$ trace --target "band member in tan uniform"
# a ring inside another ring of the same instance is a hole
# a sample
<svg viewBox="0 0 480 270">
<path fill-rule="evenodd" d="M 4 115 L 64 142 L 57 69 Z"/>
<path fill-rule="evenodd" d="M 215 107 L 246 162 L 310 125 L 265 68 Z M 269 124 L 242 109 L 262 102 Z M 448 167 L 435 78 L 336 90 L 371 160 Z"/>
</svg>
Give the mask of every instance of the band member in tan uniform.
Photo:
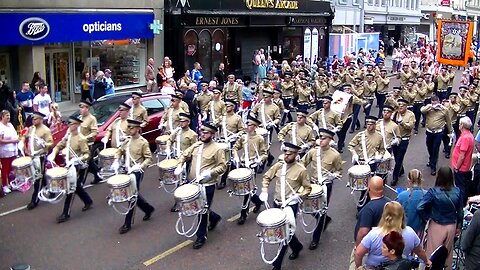
<svg viewBox="0 0 480 270">
<path fill-rule="evenodd" d="M 415 117 L 412 111 L 407 109 L 408 101 L 404 99 L 398 99 L 397 101 L 398 107 L 397 111 L 392 114 L 392 120 L 396 122 L 399 127 L 400 133 L 399 137 L 400 141 L 398 145 L 392 145 L 392 149 L 395 160 L 395 165 L 392 176 L 392 180 L 391 184 L 393 185 L 397 183 L 400 176 L 404 174 L 403 161 L 408 148 L 410 138 L 415 122 Z"/>
<path fill-rule="evenodd" d="M 142 128 L 146 127 L 148 123 L 148 116 L 146 108 L 142 105 L 141 104 L 141 98 L 143 97 L 141 93 L 139 92 L 135 92 L 133 93 L 132 94 L 132 103 L 133 105 L 131 109 L 131 117 L 129 118 L 142 122 Z"/>
<path fill-rule="evenodd" d="M 235 75 L 233 74 L 229 74 L 227 78 L 228 79 L 228 83 L 224 85 L 223 90 L 223 95 L 225 99 L 233 100 L 234 101 L 235 101 L 240 107 L 243 102 L 242 86 L 241 85 L 236 83 L 235 80 Z"/>
<path fill-rule="evenodd" d="M 300 145 L 301 149 L 300 153 L 305 154 L 315 143 L 315 137 L 313 133 L 313 129 L 308 125 L 306 124 L 306 120 L 308 115 L 307 111 L 297 110 L 297 121 L 290 123 L 283 128 L 278 135 L 278 140 L 282 143 L 286 141 L 290 142 L 296 145 Z M 286 139 L 288 135 L 288 140 Z"/>
<path fill-rule="evenodd" d="M 163 131 L 167 134 L 171 134 L 179 125 L 180 119 L 179 114 L 181 113 L 185 113 L 180 107 L 180 105 L 181 97 L 176 95 L 171 95 L 171 105 L 164 113 L 161 120 L 159 125 L 159 129 Z"/>
<path fill-rule="evenodd" d="M 125 103 L 120 104 L 118 109 L 119 113 L 119 117 L 108 127 L 106 132 L 104 136 L 101 141 L 106 145 L 111 137 L 111 142 L 110 144 L 112 148 L 116 148 L 120 146 L 124 141 L 128 135 L 128 123 L 127 121 L 131 107 L 131 106 Z"/>
</svg>

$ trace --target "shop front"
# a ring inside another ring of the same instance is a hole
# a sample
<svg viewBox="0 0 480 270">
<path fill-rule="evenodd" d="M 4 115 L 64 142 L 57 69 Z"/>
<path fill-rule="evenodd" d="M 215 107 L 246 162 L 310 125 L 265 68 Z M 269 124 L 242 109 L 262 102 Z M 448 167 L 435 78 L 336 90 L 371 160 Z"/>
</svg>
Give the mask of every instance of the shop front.
<svg viewBox="0 0 480 270">
<path fill-rule="evenodd" d="M 308 60 L 318 57 L 324 57 L 328 52 L 328 34 L 330 30 L 333 17 L 333 12 L 329 2 L 304 0 L 292 1 L 277 0 L 273 1 L 238 0 L 187 1 L 182 7 L 182 1 L 177 1 L 177 5 L 173 6 L 176 1 L 169 1 L 170 7 L 166 2 L 165 25 L 165 36 L 170 37 L 165 42 L 165 54 L 171 57 L 176 70 L 192 70 L 194 62 L 199 62 L 203 68 L 202 72 L 205 79 L 211 79 L 218 68 L 220 63 L 224 63 L 226 72 L 233 72 L 240 76 L 251 75 L 253 68 L 252 61 L 256 50 L 263 49 L 265 56 L 279 61 L 295 59 L 297 55 L 301 55 Z"/>
<path fill-rule="evenodd" d="M 21 82 L 31 80 L 33 73 L 38 71 L 49 87 L 52 99 L 58 102 L 77 102 L 80 97 L 80 84 L 84 74 L 88 72 L 94 78 L 98 71 L 111 70 L 116 89 L 133 88 L 144 85 L 144 73 L 147 55 L 147 45 L 152 43 L 154 34 L 149 25 L 154 21 L 154 14 L 152 10 L 120 11 L 103 11 L 59 10 L 54 12 L 18 12 L 0 13 L 0 21 L 4 22 L 4 36 L 0 41 L 0 79 L 6 81 L 15 89 L 19 88 Z"/>
</svg>

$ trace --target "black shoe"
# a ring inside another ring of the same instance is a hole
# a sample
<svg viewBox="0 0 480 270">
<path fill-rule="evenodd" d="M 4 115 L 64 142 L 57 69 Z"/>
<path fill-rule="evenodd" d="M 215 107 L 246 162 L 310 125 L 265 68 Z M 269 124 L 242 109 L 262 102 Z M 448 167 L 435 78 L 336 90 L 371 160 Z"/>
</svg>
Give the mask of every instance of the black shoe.
<svg viewBox="0 0 480 270">
<path fill-rule="evenodd" d="M 427 162 L 426 166 L 428 167 L 432 167 L 431 166 L 430 162 Z"/>
<path fill-rule="evenodd" d="M 390 186 L 396 186 L 398 182 L 398 179 L 394 180 L 393 179 L 390 183 Z"/>
<path fill-rule="evenodd" d="M 36 206 L 37 208 L 38 203 L 30 202 L 27 206 L 27 210 L 31 210 L 35 208 Z"/>
<path fill-rule="evenodd" d="M 144 217 L 143 216 L 143 221 L 145 221 L 150 220 L 152 213 L 156 210 L 153 208 L 150 212 L 146 213 Z"/>
<path fill-rule="evenodd" d="M 355 130 L 359 130 L 360 128 L 360 126 L 356 126 Z M 364 128 L 365 128 L 365 127 L 364 126 Z"/>
<path fill-rule="evenodd" d="M 194 248 L 192 249 L 200 249 L 205 243 L 206 242 L 205 238 L 201 239 L 202 238 L 197 238 L 192 247 Z"/>
<path fill-rule="evenodd" d="M 217 185 L 217 189 L 220 190 L 224 189 L 226 185 L 226 183 L 222 182 L 221 182 Z"/>
<path fill-rule="evenodd" d="M 240 216 L 240 217 L 237 222 L 238 225 L 241 225 L 245 224 L 246 220 L 246 217 L 244 216 Z"/>
<path fill-rule="evenodd" d="M 291 260 L 294 260 L 298 258 L 300 252 L 303 248 L 303 246 L 301 246 L 301 248 L 297 251 L 292 252 L 289 256 L 290 261 Z"/>
<path fill-rule="evenodd" d="M 88 210 L 92 207 L 92 203 L 88 203 L 90 204 L 84 204 L 86 205 L 82 208 L 82 212 L 84 212 Z"/>
<path fill-rule="evenodd" d="M 417 134 L 418 134 L 418 130 L 415 130 L 414 133 Z"/>
<path fill-rule="evenodd" d="M 170 210 L 170 212 L 179 212 L 179 211 L 176 206 L 175 204 Z"/>
<path fill-rule="evenodd" d="M 259 213 L 261 208 L 262 204 L 256 204 L 252 212 L 255 213 Z"/>
<path fill-rule="evenodd" d="M 327 215 L 326 218 L 325 225 L 323 229 L 323 231 L 325 231 L 330 223 L 331 223 L 332 219 L 332 218 Z"/>
<path fill-rule="evenodd" d="M 281 270 L 281 268 L 279 267 L 274 266 L 272 269 L 273 270 Z"/>
<path fill-rule="evenodd" d="M 431 175 L 434 176 L 436 175 L 436 170 L 432 168 L 431 169 Z"/>
<path fill-rule="evenodd" d="M 318 243 L 317 241 L 313 241 L 313 239 L 309 246 L 309 250 L 314 250 L 318 247 Z"/>
<path fill-rule="evenodd" d="M 131 226 L 124 225 L 119 229 L 119 233 L 122 234 L 124 234 L 128 232 L 129 230 L 130 232 Z"/>
<path fill-rule="evenodd" d="M 450 154 L 446 154 L 445 157 L 446 159 L 450 159 Z"/>
<path fill-rule="evenodd" d="M 350 130 L 349 132 L 350 134 L 354 133 L 354 130 Z"/>
<path fill-rule="evenodd" d="M 57 223 L 62 223 L 67 221 L 70 217 L 71 216 L 63 214 L 58 217 L 57 218 Z"/>
<path fill-rule="evenodd" d="M 421 125 L 424 129 L 426 125 L 425 124 L 425 123 L 421 123 Z"/>
<path fill-rule="evenodd" d="M 214 230 L 216 226 L 217 226 L 221 219 L 221 217 L 219 217 L 218 220 L 211 222 L 210 223 L 208 227 L 209 232 L 210 231 Z"/>
<path fill-rule="evenodd" d="M 343 149 L 339 149 L 337 150 L 339 153 L 343 153 L 344 152 Z"/>
</svg>

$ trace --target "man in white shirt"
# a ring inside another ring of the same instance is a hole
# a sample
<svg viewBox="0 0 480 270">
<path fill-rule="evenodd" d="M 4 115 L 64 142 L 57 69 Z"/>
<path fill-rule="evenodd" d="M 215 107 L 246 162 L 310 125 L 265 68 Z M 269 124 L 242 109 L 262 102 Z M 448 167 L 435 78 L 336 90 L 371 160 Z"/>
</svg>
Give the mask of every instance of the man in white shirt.
<svg viewBox="0 0 480 270">
<path fill-rule="evenodd" d="M 34 110 L 35 111 L 39 112 L 45 115 L 44 121 L 46 121 L 47 118 L 48 120 L 48 116 L 50 113 L 50 106 L 52 102 L 52 100 L 48 93 L 48 86 L 44 84 L 39 87 L 40 91 L 39 94 L 37 94 L 33 100 L 33 104 Z"/>
</svg>

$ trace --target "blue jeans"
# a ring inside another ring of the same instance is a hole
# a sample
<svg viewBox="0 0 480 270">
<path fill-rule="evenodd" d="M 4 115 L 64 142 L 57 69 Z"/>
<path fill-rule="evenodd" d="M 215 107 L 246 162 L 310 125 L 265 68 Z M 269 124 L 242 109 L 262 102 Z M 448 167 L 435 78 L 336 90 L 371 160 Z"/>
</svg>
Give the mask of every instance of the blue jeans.
<svg viewBox="0 0 480 270">
<path fill-rule="evenodd" d="M 427 148 L 429 155 L 429 162 L 431 169 L 436 171 L 440 145 L 442 141 L 443 132 L 436 133 L 432 133 L 428 131 L 426 131 L 426 142 Z"/>
</svg>

